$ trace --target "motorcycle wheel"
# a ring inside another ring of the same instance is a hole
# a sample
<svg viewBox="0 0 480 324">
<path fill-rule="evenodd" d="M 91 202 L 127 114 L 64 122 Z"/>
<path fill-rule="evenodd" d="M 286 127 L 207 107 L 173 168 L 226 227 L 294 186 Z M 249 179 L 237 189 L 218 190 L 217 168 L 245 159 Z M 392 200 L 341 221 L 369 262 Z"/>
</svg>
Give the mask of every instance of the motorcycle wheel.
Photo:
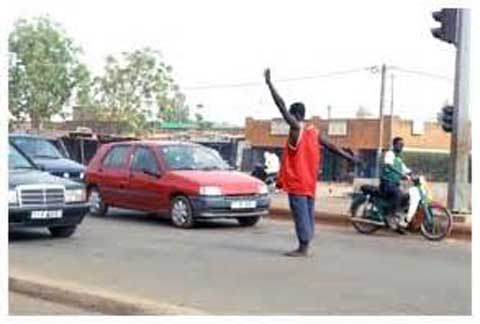
<svg viewBox="0 0 480 324">
<path fill-rule="evenodd" d="M 430 222 L 426 216 L 421 225 L 421 232 L 423 236 L 429 240 L 436 241 L 442 240 L 444 238 L 449 235 L 453 225 L 453 218 L 450 212 L 445 207 L 441 206 L 428 206 L 432 218 Z"/>
<path fill-rule="evenodd" d="M 356 217 L 360 218 L 364 218 L 368 219 L 368 215 L 367 213 L 369 209 L 373 207 L 373 204 L 364 197 L 359 197 L 353 201 L 350 209 L 352 218 Z M 378 230 L 380 227 L 379 225 L 363 223 L 353 221 L 352 224 L 355 229 L 359 232 L 363 234 L 371 234 Z"/>
</svg>

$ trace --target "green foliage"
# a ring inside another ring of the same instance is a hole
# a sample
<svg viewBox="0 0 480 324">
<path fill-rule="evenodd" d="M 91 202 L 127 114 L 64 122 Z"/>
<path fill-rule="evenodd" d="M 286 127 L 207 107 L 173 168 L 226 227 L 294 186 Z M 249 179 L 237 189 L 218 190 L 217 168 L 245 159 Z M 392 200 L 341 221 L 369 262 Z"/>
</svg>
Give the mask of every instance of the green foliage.
<svg viewBox="0 0 480 324">
<path fill-rule="evenodd" d="M 29 21 L 24 19 L 17 21 L 12 32 L 9 36 L 9 109 L 13 117 L 20 121 L 30 118 L 33 128 L 39 129 L 44 121 L 48 121 L 52 115 L 59 113 L 72 97 L 77 86 L 88 83 L 89 73 L 85 66 L 79 62 L 78 56 L 82 52 L 65 33 L 58 24 L 45 17 L 37 17 Z"/>
<path fill-rule="evenodd" d="M 448 153 L 438 153 L 416 152 L 403 152 L 403 159 L 406 165 L 415 173 L 424 175 L 429 181 L 446 182 L 448 181 L 449 167 L 449 161 L 450 157 Z"/>
<path fill-rule="evenodd" d="M 159 52 L 146 48 L 141 50 L 123 53 L 120 60 L 110 55 L 107 59 L 104 76 L 96 77 L 93 81 L 93 104 L 97 109 L 97 115 L 99 120 L 115 121 L 125 125 L 125 131 L 135 131 L 144 129 L 147 125 L 149 120 L 159 118 L 164 121 L 187 121 L 189 112 L 185 102 L 185 96 L 180 92 L 171 75 L 172 68 L 164 63 Z"/>
<path fill-rule="evenodd" d="M 415 152 L 404 152 L 403 155 L 405 164 L 416 173 L 424 175 L 429 181 L 444 182 L 448 182 L 450 169 L 450 154 L 446 153 L 437 153 Z M 470 154 L 469 158 L 468 171 L 468 182 L 471 183 L 472 173 L 472 158 Z"/>
</svg>

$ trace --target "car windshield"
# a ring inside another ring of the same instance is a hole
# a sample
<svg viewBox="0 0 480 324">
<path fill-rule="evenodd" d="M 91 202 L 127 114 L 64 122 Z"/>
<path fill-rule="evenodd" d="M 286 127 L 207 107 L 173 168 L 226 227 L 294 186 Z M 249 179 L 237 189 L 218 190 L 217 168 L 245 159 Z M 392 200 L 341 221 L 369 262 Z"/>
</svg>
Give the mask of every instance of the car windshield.
<svg viewBox="0 0 480 324">
<path fill-rule="evenodd" d="M 20 153 L 17 150 L 14 146 L 10 145 L 9 144 L 9 149 L 8 160 L 9 170 L 20 169 L 35 169 L 35 167 Z"/>
<path fill-rule="evenodd" d="M 58 149 L 51 143 L 47 140 L 43 139 L 32 138 L 22 137 L 12 139 L 14 143 L 21 150 L 31 158 L 48 158 L 55 159 L 62 158 L 62 156 Z"/>
<path fill-rule="evenodd" d="M 178 170 L 203 170 L 207 171 L 212 170 L 226 170 L 230 169 L 229 165 L 222 159 L 218 152 L 212 149 L 200 146 L 188 145 L 172 145 L 168 146 L 159 147 L 160 153 L 163 157 L 169 169 Z"/>
</svg>

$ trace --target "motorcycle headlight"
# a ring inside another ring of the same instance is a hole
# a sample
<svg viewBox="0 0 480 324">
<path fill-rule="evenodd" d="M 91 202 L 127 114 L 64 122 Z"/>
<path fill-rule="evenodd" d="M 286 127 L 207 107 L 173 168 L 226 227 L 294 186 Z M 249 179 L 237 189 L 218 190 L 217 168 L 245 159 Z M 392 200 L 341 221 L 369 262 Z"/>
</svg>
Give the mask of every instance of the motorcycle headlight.
<svg viewBox="0 0 480 324">
<path fill-rule="evenodd" d="M 66 203 L 85 202 L 87 199 L 86 190 L 84 189 L 72 189 L 70 190 L 66 190 L 65 193 L 65 201 Z"/>
<path fill-rule="evenodd" d="M 268 186 L 265 184 L 260 184 L 258 190 L 259 188 L 259 194 L 268 194 L 269 192 Z"/>
<path fill-rule="evenodd" d="M 64 172 L 63 175 L 64 178 L 69 178 L 70 176 L 70 174 L 68 172 Z"/>
<path fill-rule="evenodd" d="M 201 186 L 199 192 L 200 195 L 211 196 L 218 196 L 222 195 L 222 192 L 220 188 L 219 187 L 211 186 Z"/>
<path fill-rule="evenodd" d="M 81 180 L 82 179 L 83 180 L 85 175 L 84 172 L 81 172 L 79 176 Z"/>
<path fill-rule="evenodd" d="M 12 204 L 17 204 L 18 201 L 17 194 L 16 190 L 9 190 L 8 197 L 9 206 L 10 204 L 14 205 Z"/>
</svg>

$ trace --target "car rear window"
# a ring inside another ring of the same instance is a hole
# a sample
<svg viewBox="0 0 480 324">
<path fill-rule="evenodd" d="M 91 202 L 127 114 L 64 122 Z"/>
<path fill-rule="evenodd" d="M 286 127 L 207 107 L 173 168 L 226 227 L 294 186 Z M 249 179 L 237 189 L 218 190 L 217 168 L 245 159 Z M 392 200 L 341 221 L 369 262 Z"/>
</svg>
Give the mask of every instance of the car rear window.
<svg viewBox="0 0 480 324">
<path fill-rule="evenodd" d="M 103 166 L 109 168 L 120 168 L 124 166 L 125 166 L 126 158 L 127 154 L 129 150 L 129 146 L 123 145 L 121 146 L 116 146 L 114 147 L 108 152 L 103 161 Z"/>
</svg>

